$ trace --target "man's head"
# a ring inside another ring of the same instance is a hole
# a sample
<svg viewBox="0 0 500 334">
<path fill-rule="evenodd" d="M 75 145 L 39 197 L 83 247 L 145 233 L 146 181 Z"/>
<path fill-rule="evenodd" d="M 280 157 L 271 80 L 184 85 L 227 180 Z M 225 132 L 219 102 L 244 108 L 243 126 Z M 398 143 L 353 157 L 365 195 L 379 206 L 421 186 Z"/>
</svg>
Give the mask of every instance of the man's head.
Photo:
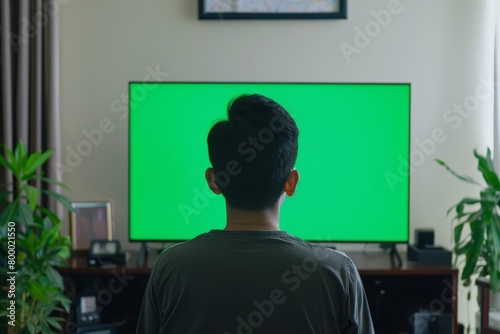
<svg viewBox="0 0 500 334">
<path fill-rule="evenodd" d="M 229 207 L 237 209 L 257 211 L 274 207 L 285 191 L 289 196 L 293 194 L 298 177 L 295 171 L 292 180 L 289 179 L 297 157 L 299 131 L 295 122 L 285 109 L 273 100 L 260 95 L 244 95 L 233 100 L 228 109 L 228 120 L 221 121 L 214 125 L 210 131 L 207 138 L 210 161 L 213 169 L 208 169 L 206 175 L 210 187 L 214 192 L 223 194 Z"/>
</svg>

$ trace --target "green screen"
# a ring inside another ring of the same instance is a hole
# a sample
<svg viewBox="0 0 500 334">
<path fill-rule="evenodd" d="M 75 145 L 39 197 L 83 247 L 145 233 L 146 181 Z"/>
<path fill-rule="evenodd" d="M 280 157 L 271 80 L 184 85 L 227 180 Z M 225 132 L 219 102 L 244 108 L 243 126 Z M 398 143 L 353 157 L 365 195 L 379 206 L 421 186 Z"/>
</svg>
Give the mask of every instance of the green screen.
<svg viewBox="0 0 500 334">
<path fill-rule="evenodd" d="M 213 229 L 225 228 L 225 199 L 210 192 L 204 177 L 206 168 L 210 166 L 206 141 L 209 130 L 218 121 L 226 118 L 228 101 L 242 94 L 261 94 L 271 98 L 283 105 L 296 121 L 300 131 L 298 160 L 295 165 L 301 176 L 295 195 L 286 199 L 281 209 L 280 222 L 281 229 L 308 241 L 339 242 L 408 242 L 409 196 L 408 172 L 398 176 L 399 183 L 395 187 L 387 178 L 387 173 L 401 170 L 401 163 L 409 159 L 410 117 L 410 84 L 255 83 L 130 83 L 130 158 L 130 223 L 130 241 L 171 241 L 186 240 Z"/>
</svg>

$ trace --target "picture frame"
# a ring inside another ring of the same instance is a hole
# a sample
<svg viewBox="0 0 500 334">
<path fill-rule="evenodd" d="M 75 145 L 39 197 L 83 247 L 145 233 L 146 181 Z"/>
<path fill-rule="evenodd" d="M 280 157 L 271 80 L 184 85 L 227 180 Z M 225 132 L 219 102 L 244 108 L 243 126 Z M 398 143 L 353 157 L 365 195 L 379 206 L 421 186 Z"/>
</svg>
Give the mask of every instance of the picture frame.
<svg viewBox="0 0 500 334">
<path fill-rule="evenodd" d="M 199 0 L 199 20 L 206 20 L 246 19 L 347 19 L 347 0 L 248 0 Z"/>
<path fill-rule="evenodd" d="M 72 241 L 72 249 L 75 251 L 89 251 L 92 240 L 112 240 L 113 236 L 112 205 L 112 201 L 86 201 L 84 202 L 72 202 L 71 205 L 74 211 L 70 213 L 70 230 Z"/>
</svg>

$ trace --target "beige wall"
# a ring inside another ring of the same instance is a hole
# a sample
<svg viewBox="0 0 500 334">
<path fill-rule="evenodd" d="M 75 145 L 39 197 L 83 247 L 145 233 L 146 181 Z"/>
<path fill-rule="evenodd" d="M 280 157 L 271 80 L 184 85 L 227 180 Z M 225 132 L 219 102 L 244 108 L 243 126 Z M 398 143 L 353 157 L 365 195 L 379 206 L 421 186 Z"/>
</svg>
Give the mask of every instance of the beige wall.
<svg viewBox="0 0 500 334">
<path fill-rule="evenodd" d="M 445 216 L 446 210 L 463 195 L 474 194 L 475 189 L 458 182 L 434 162 L 434 158 L 442 158 L 462 172 L 478 177 L 471 150 L 477 148 L 484 153 L 486 146 L 492 146 L 492 99 L 485 98 L 461 114 L 452 111 L 455 104 L 473 103 L 475 94 L 483 95 L 480 78 L 488 78 L 492 64 L 491 54 L 493 37 L 485 30 L 493 24 L 493 0 L 474 1 L 454 0 L 430 1 L 395 0 L 349 1 L 348 20 L 285 21 L 197 21 L 197 1 L 177 0 L 71 0 L 61 6 L 61 83 L 63 162 L 68 168 L 62 177 L 73 189 L 68 195 L 73 200 L 113 199 L 115 206 L 115 232 L 126 249 L 139 247 L 128 243 L 127 128 L 126 105 L 128 81 L 139 80 L 153 80 L 150 73 L 159 70 L 161 80 L 174 81 L 245 81 L 408 82 L 412 83 L 412 151 L 417 163 L 411 176 L 411 239 L 415 228 L 432 226 L 436 231 L 437 244 L 451 246 L 450 218 Z M 389 8 L 393 11 L 389 22 L 373 33 L 369 40 L 360 40 L 357 31 L 374 26 L 376 13 Z M 87 148 L 82 143 L 86 138 L 84 132 L 101 127 L 106 131 L 101 140 Z M 342 52 L 341 45 L 359 46 L 349 59 Z M 428 145 L 435 132 L 441 129 L 445 141 Z M 88 149 L 88 155 L 78 159 L 67 152 Z M 428 143 L 423 150 L 418 143 Z"/>
</svg>

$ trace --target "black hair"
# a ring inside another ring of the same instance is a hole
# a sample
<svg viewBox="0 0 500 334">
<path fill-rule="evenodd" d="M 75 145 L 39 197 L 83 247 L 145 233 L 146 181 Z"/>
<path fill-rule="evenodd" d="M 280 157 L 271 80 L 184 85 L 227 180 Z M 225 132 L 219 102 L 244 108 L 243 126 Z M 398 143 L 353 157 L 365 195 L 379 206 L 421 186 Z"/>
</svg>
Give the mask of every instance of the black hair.
<svg viewBox="0 0 500 334">
<path fill-rule="evenodd" d="M 298 140 L 299 130 L 294 120 L 286 110 L 279 104 L 271 99 L 261 95 L 243 95 L 230 102 L 228 108 L 228 120 L 221 121 L 215 124 L 209 132 L 207 140 L 208 144 L 209 158 L 215 174 L 216 183 L 224 196 L 229 207 L 239 209 L 256 211 L 270 208 L 274 206 L 283 192 L 286 181 L 295 164 L 298 151 Z"/>
</svg>

